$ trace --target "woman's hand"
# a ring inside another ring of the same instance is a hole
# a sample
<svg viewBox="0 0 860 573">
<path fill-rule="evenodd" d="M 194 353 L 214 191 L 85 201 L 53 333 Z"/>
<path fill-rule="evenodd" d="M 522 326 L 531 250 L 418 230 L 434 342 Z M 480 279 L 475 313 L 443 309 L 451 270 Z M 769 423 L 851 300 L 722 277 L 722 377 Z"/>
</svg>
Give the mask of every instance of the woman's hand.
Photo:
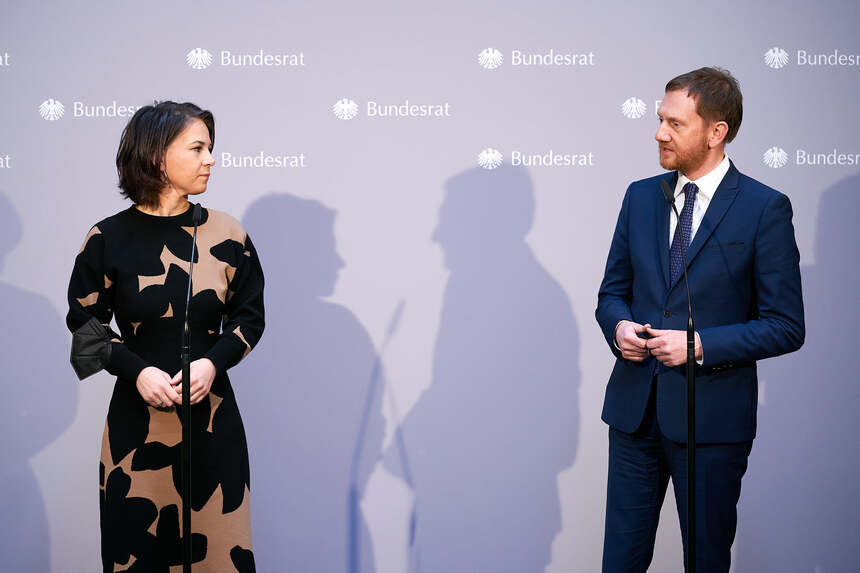
<svg viewBox="0 0 860 573">
<path fill-rule="evenodd" d="M 190 367 L 191 389 L 190 400 L 190 404 L 195 404 L 202 400 L 209 392 L 214 378 L 216 374 L 216 369 L 213 363 L 207 358 L 203 358 L 191 362 Z M 182 390 L 182 371 L 180 370 L 169 382 L 173 387 L 176 394 L 181 396 Z M 181 399 L 180 397 L 178 404 L 181 405 Z"/>
<path fill-rule="evenodd" d="M 181 403 L 181 398 L 172 385 L 171 380 L 168 374 L 154 366 L 150 366 L 143 369 L 139 374 L 136 382 L 136 386 L 142 398 L 150 405 L 157 408 L 164 408 L 173 406 Z"/>
</svg>

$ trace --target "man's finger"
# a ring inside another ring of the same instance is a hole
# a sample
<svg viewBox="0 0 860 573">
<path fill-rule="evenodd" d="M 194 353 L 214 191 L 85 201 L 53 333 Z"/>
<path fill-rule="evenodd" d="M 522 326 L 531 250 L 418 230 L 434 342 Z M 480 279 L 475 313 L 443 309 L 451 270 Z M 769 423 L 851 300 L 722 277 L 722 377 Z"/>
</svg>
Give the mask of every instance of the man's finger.
<svg viewBox="0 0 860 573">
<path fill-rule="evenodd" d="M 637 348 L 644 349 L 645 347 L 646 340 L 638 337 L 634 334 L 632 335 L 623 337 L 622 341 L 633 347 Z"/>
<path fill-rule="evenodd" d="M 643 355 L 647 355 L 647 350 L 643 347 L 634 346 L 625 344 L 621 346 L 622 351 L 625 352 L 639 354 Z"/>
<path fill-rule="evenodd" d="M 672 352 L 662 344 L 658 345 L 650 348 L 651 354 L 655 356 L 664 356 Z"/>
<path fill-rule="evenodd" d="M 657 329 L 653 328 L 649 325 L 647 327 L 647 333 L 653 337 L 658 337 L 666 334 L 670 332 L 670 330 L 661 329 Z"/>
</svg>

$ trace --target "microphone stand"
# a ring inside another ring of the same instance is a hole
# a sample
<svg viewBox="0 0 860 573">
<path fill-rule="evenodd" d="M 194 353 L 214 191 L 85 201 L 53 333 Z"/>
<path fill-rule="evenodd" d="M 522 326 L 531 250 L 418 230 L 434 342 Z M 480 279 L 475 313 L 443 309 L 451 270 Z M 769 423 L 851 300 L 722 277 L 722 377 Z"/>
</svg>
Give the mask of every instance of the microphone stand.
<svg viewBox="0 0 860 573">
<path fill-rule="evenodd" d="M 183 573 L 191 573 L 192 553 L 191 513 L 190 504 L 191 490 L 190 467 L 191 428 L 190 415 L 190 333 L 189 312 L 192 287 L 192 276 L 196 247 L 197 228 L 202 216 L 202 207 L 198 204 L 194 204 L 193 221 L 194 226 L 188 276 L 181 356 L 182 366 L 182 411 L 181 415 L 182 429 L 182 440 L 180 469 L 182 484 L 182 569 Z"/>
<path fill-rule="evenodd" d="M 687 337 L 686 377 L 687 381 L 687 565 L 686 569 L 687 573 L 695 573 L 696 569 L 696 498 L 695 494 L 696 486 L 696 413 L 695 409 L 696 399 L 695 376 L 695 333 L 690 290 L 687 272 L 686 245 L 681 237 L 681 248 L 684 280 L 687 294 L 688 316 L 686 333 Z M 680 217 L 675 204 L 674 194 L 665 179 L 660 182 L 665 199 L 671 206 L 680 227 Z"/>
</svg>

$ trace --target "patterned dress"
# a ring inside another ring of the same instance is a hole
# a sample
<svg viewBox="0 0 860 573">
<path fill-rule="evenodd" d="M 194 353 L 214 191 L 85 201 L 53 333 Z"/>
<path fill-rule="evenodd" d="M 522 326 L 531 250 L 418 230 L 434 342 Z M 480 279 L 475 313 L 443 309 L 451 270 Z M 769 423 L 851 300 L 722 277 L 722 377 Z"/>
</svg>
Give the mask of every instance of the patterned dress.
<svg viewBox="0 0 860 573">
<path fill-rule="evenodd" d="M 181 370 L 180 354 L 193 226 L 191 208 L 179 215 L 164 217 L 145 214 L 133 206 L 96 224 L 88 233 L 75 262 L 69 286 L 67 325 L 73 332 L 95 315 L 104 326 L 114 318 L 121 334 L 108 330 L 113 338 L 107 371 L 117 377 L 109 408 L 102 443 L 100 481 L 102 552 L 104 571 L 176 572 L 181 564 L 181 407 L 155 408 L 145 402 L 136 388 L 137 375 L 147 366 L 154 366 L 172 376 Z M 246 438 L 227 370 L 238 362 L 258 343 L 264 327 L 263 275 L 254 245 L 237 220 L 224 213 L 204 209 L 198 232 L 190 311 L 191 360 L 208 357 L 218 370 L 208 396 L 191 408 L 191 489 L 193 568 L 195 572 L 255 571 L 250 534 L 249 467 Z"/>
</svg>

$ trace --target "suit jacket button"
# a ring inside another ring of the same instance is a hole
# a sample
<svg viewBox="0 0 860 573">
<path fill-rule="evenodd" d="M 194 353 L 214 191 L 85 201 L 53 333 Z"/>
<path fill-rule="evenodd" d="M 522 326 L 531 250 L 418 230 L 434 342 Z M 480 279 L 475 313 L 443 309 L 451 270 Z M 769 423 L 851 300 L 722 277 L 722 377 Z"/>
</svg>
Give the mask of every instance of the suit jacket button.
<svg viewBox="0 0 860 573">
<path fill-rule="evenodd" d="M 666 309 L 665 311 L 664 309 L 663 316 L 666 318 L 670 318 L 672 314 L 670 310 Z"/>
</svg>

